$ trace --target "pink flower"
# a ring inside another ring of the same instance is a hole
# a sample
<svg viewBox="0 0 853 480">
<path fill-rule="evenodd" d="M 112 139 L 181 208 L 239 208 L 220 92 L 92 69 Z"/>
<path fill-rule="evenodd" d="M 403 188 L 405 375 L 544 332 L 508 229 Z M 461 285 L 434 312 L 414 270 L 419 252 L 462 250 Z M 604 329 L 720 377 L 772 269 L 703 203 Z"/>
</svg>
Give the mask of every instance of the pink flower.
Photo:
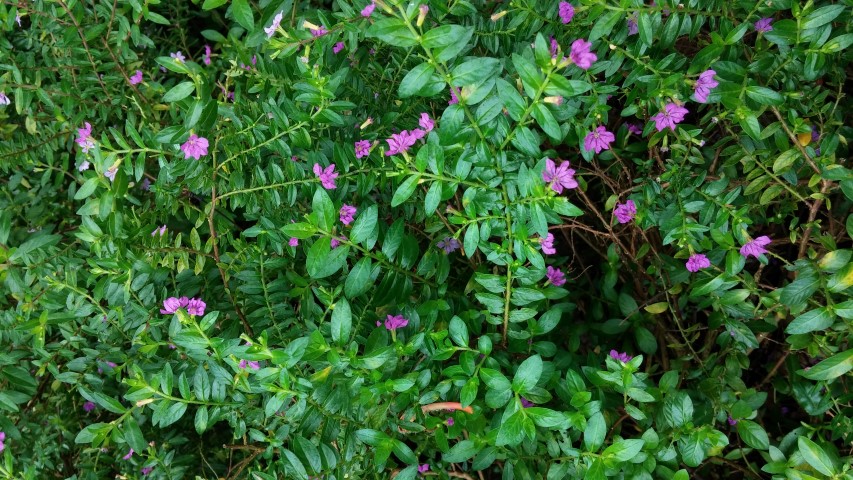
<svg viewBox="0 0 853 480">
<path fill-rule="evenodd" d="M 642 135 L 642 129 L 637 125 L 633 123 L 628 123 L 627 126 L 628 132 L 631 134 L 638 135 Z"/>
<path fill-rule="evenodd" d="M 163 307 L 160 311 L 161 314 L 173 314 L 180 308 L 185 305 L 181 305 L 181 300 L 175 297 L 170 297 L 163 301 Z"/>
<path fill-rule="evenodd" d="M 559 45 L 556 39 L 552 36 L 550 38 L 549 36 L 550 44 L 550 48 L 549 52 L 552 56 L 552 58 L 556 58 L 559 49 Z"/>
<path fill-rule="evenodd" d="M 637 212 L 635 204 L 633 200 L 627 200 L 626 203 L 622 204 L 617 203 L 614 213 L 617 219 L 620 224 L 624 224 L 630 222 L 635 216 Z"/>
<path fill-rule="evenodd" d="M 569 168 L 570 162 L 567 161 L 563 162 L 557 167 L 554 161 L 549 158 L 546 161 L 546 167 L 542 174 L 543 181 L 550 183 L 551 188 L 557 193 L 561 194 L 564 188 L 571 189 L 578 187 L 578 183 L 574 178 L 575 170 Z"/>
<path fill-rule="evenodd" d="M 731 426 L 737 425 L 738 421 L 734 419 L 729 415 L 727 419 L 727 423 Z"/>
<path fill-rule="evenodd" d="M 628 33 L 629 36 L 634 35 L 638 33 L 638 27 L 637 14 L 635 13 L 627 19 Z"/>
<path fill-rule="evenodd" d="M 686 267 L 688 271 L 693 272 L 697 272 L 701 269 L 708 268 L 711 264 L 708 258 L 703 254 L 692 254 L 686 263 Z"/>
<path fill-rule="evenodd" d="M 401 328 L 408 326 L 408 320 L 401 315 L 391 316 L 393 315 L 387 315 L 385 323 L 385 329 L 392 331 Z"/>
<path fill-rule="evenodd" d="M 199 160 L 201 156 L 204 156 L 208 154 L 209 141 L 206 138 L 197 136 L 196 134 L 191 134 L 188 139 L 180 148 L 185 154 L 185 159 L 193 158 Z"/>
<path fill-rule="evenodd" d="M 546 237 L 540 239 L 540 243 L 542 251 L 547 255 L 551 255 L 556 253 L 556 250 L 553 245 L 554 237 L 552 233 L 548 233 Z"/>
<path fill-rule="evenodd" d="M 446 424 L 449 426 L 453 426 L 455 422 L 453 418 L 451 417 L 446 420 Z"/>
<path fill-rule="evenodd" d="M 371 142 L 367 140 L 362 140 L 354 143 L 355 149 L 356 158 L 361 158 L 369 155 L 370 153 Z"/>
<path fill-rule="evenodd" d="M 4 442 L 6 438 L 6 436 L 5 432 L 1 431 L 0 432 L 0 452 L 1 452 L 5 449 L 5 445 Z"/>
<path fill-rule="evenodd" d="M 321 25 L 319 28 L 315 29 L 310 29 L 310 31 L 313 37 L 317 38 L 325 35 L 329 32 L 328 31 L 325 26 Z"/>
<path fill-rule="evenodd" d="M 350 225 L 353 221 L 353 216 L 357 213 L 357 208 L 350 205 L 344 204 L 339 211 L 340 215 L 340 221 L 345 225 Z"/>
<path fill-rule="evenodd" d="M 757 258 L 762 254 L 767 253 L 767 251 L 764 247 L 770 244 L 773 241 L 767 236 L 761 236 L 744 244 L 740 249 L 740 254 L 747 259 L 750 255 Z"/>
<path fill-rule="evenodd" d="M 81 148 L 84 153 L 88 153 L 89 149 L 93 148 L 95 145 L 94 139 L 91 136 L 91 132 L 92 128 L 90 122 L 85 122 L 84 127 L 78 129 L 78 137 L 75 141 Z"/>
<path fill-rule="evenodd" d="M 418 466 L 418 472 L 420 473 L 424 473 L 428 471 L 429 471 L 430 467 L 429 464 L 422 464 Z"/>
<path fill-rule="evenodd" d="M 322 185 L 325 189 L 336 189 L 335 179 L 338 177 L 338 173 L 335 172 L 335 164 L 331 164 L 324 169 L 316 162 L 313 167 L 313 171 L 320 180 Z"/>
<path fill-rule="evenodd" d="M 446 254 L 452 253 L 454 251 L 460 248 L 461 245 L 457 239 L 453 237 L 447 237 L 437 242 L 436 246 L 444 250 Z"/>
<path fill-rule="evenodd" d="M 283 16 L 283 12 L 278 12 L 275 16 L 270 26 L 264 28 L 265 33 L 266 33 L 268 38 L 271 38 L 279 27 Z"/>
<path fill-rule="evenodd" d="M 131 86 L 132 85 L 136 85 L 142 82 L 143 82 L 143 72 L 140 70 L 136 70 L 135 74 L 129 78 Z"/>
<path fill-rule="evenodd" d="M 131 448 L 127 454 L 122 457 L 124 461 L 125 460 L 128 460 L 133 456 L 134 452 L 135 451 Z"/>
<path fill-rule="evenodd" d="M 206 66 L 211 64 L 211 57 L 212 51 L 210 46 L 206 44 L 204 47 L 205 49 L 205 53 L 203 57 L 203 62 Z"/>
<path fill-rule="evenodd" d="M 523 397 L 520 397 L 520 401 L 522 405 L 523 408 L 529 408 L 534 406 L 535 404 L 529 400 Z"/>
<path fill-rule="evenodd" d="M 260 366 L 259 362 L 255 361 L 248 361 L 244 359 L 239 362 L 239 366 L 242 370 L 248 367 L 254 370 L 259 370 Z"/>
<path fill-rule="evenodd" d="M 616 140 L 614 134 L 610 132 L 603 126 L 599 126 L 587 134 L 584 140 L 584 148 L 588 151 L 594 150 L 596 154 L 600 153 L 602 150 L 606 150 L 610 148 L 610 143 Z"/>
<path fill-rule="evenodd" d="M 700 103 L 706 103 L 711 90 L 720 84 L 713 78 L 716 73 L 715 71 L 709 69 L 702 73 L 699 77 L 694 87 L 695 98 Z"/>
<path fill-rule="evenodd" d="M 289 245 L 293 247 L 295 247 L 299 245 L 299 239 L 294 237 L 291 237 L 288 242 Z"/>
<path fill-rule="evenodd" d="M 389 145 L 389 149 L 385 152 L 385 156 L 389 156 L 406 152 L 419 138 L 423 137 L 424 131 L 419 129 L 416 129 L 411 132 L 404 130 L 397 134 L 392 134 L 391 138 L 386 140 Z"/>
<path fill-rule="evenodd" d="M 365 6 L 363 10 L 362 8 L 361 15 L 366 18 L 371 16 L 376 6 L 375 3 L 372 2 Z"/>
<path fill-rule="evenodd" d="M 176 51 L 178 52 L 171 53 L 170 56 L 171 58 L 175 59 L 176 62 L 183 62 L 187 59 L 186 58 L 182 53 L 181 51 Z"/>
<path fill-rule="evenodd" d="M 559 2 L 559 15 L 562 23 L 567 24 L 571 22 L 575 13 L 574 7 L 570 3 L 563 1 Z"/>
<path fill-rule="evenodd" d="M 10 105 L 11 101 L 7 95 L 2 91 L 0 91 L 0 105 Z"/>
<path fill-rule="evenodd" d="M 156 236 L 159 231 L 159 235 L 162 237 L 165 233 L 167 228 L 166 224 L 161 226 L 154 229 L 151 233 L 152 237 Z"/>
<path fill-rule="evenodd" d="M 330 241 L 330 245 L 331 249 L 335 249 L 339 246 L 342 241 L 348 240 L 346 236 L 342 236 L 338 237 L 333 237 Z"/>
<path fill-rule="evenodd" d="M 597 60 L 597 56 L 590 51 L 591 43 L 582 39 L 578 39 L 571 44 L 570 59 L 580 68 L 586 70 L 590 68 L 593 63 Z"/>
<path fill-rule="evenodd" d="M 345 43 L 343 42 L 339 42 L 335 44 L 333 48 L 333 53 L 336 54 L 343 50 L 345 47 Z"/>
<path fill-rule="evenodd" d="M 457 95 L 457 92 L 462 92 L 456 88 L 451 86 L 450 88 L 451 100 L 447 103 L 450 105 L 458 104 L 459 103 L 459 99 Z"/>
<path fill-rule="evenodd" d="M 771 17 L 765 17 L 755 22 L 754 26 L 757 32 L 764 33 L 769 32 L 773 30 L 771 24 L 773 20 Z"/>
<path fill-rule="evenodd" d="M 556 269 L 549 265 L 546 272 L 546 276 L 549 282 L 553 285 L 558 287 L 563 285 L 566 281 L 564 273 L 560 270 Z"/>
<path fill-rule="evenodd" d="M 194 299 L 189 300 L 187 307 L 187 314 L 194 316 L 203 316 L 206 307 L 206 303 L 200 299 Z"/>
<path fill-rule="evenodd" d="M 105 171 L 104 176 L 107 177 L 112 183 L 115 179 L 115 176 L 117 172 L 118 167 L 116 166 L 111 166 Z"/>
<path fill-rule="evenodd" d="M 622 362 L 625 363 L 629 362 L 633 357 L 628 355 L 627 353 L 622 353 L 616 351 L 616 350 L 612 350 L 609 352 L 609 356 L 614 359 Z"/>
<path fill-rule="evenodd" d="M 142 475 L 145 476 L 146 476 L 152 472 L 154 468 L 153 466 L 149 467 L 143 467 L 141 470 Z"/>
<path fill-rule="evenodd" d="M 84 403 L 83 408 L 85 412 L 89 412 L 93 411 L 96 407 L 96 403 L 89 401 L 88 401 Z"/>
<path fill-rule="evenodd" d="M 657 131 L 662 131 L 667 128 L 670 128 L 673 132 L 675 129 L 675 125 L 683 121 L 685 115 L 690 112 L 685 108 L 674 103 L 670 102 L 659 113 L 652 117 L 655 122 Z"/>
<path fill-rule="evenodd" d="M 419 125 L 426 133 L 431 132 L 434 128 L 434 121 L 430 117 L 428 113 L 425 112 L 420 115 Z"/>
</svg>

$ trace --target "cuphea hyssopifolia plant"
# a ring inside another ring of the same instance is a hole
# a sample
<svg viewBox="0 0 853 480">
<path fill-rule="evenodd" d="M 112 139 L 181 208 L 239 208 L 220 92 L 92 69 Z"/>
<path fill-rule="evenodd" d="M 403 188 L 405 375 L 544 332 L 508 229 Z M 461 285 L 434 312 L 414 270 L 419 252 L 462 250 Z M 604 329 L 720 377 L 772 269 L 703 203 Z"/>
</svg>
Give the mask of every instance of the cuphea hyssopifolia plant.
<svg viewBox="0 0 853 480">
<path fill-rule="evenodd" d="M 11 43 L 0 80 L 0 113 L 11 127 L 0 130 L 6 194 L 0 198 L 0 278 L 4 283 L 0 367 L 0 448 L 0 476 L 14 478 L 16 465 L 64 475 L 188 478 L 192 475 L 270 478 L 414 478 L 420 475 L 519 478 L 687 478 L 729 474 L 805 478 L 850 476 L 839 445 L 850 440 L 849 382 L 853 216 L 839 217 L 853 199 L 852 174 L 842 161 L 851 132 L 843 123 L 847 11 L 841 5 L 788 3 L 732 5 L 724 0 L 593 5 L 519 0 L 497 6 L 467 1 L 341 1 L 333 12 L 304 10 L 298 1 L 208 0 L 200 4 L 123 2 L 101 9 L 82 2 L 0 7 L 3 35 Z M 203 15 L 213 26 L 195 33 L 188 15 Z M 61 438 L 76 440 L 73 462 L 64 457 Z"/>
</svg>

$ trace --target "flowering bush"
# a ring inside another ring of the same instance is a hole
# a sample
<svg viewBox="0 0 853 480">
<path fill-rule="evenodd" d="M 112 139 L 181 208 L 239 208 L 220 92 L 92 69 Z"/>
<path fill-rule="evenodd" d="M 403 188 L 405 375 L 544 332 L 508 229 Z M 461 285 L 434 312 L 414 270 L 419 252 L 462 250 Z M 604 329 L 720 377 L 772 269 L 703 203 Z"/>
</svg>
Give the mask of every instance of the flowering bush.
<svg viewBox="0 0 853 480">
<path fill-rule="evenodd" d="M 853 356 L 853 171 L 848 167 L 851 105 L 844 88 L 850 65 L 850 9 L 840 2 L 619 1 L 301 0 L 58 0 L 0 3 L 0 168 L 4 172 L 0 211 L 0 457 L 0 478 L 253 478 L 480 478 L 524 479 L 851 478 Z"/>
</svg>

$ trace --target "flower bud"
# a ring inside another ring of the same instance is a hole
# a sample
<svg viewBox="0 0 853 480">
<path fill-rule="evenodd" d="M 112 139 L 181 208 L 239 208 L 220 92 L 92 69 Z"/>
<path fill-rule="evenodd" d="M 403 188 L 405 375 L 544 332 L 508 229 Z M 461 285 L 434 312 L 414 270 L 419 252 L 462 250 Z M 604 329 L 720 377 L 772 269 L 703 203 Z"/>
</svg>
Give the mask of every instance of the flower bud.
<svg viewBox="0 0 853 480">
<path fill-rule="evenodd" d="M 564 98 L 561 96 L 547 96 L 542 100 L 546 103 L 557 105 L 562 105 Z"/>
<path fill-rule="evenodd" d="M 318 30 L 320 27 L 312 23 L 307 20 L 306 19 L 303 23 L 303 28 L 306 28 L 312 30 Z"/>
<path fill-rule="evenodd" d="M 360 126 L 359 129 L 363 130 L 372 124 L 373 124 L 373 120 L 372 117 L 368 117 Z"/>
<path fill-rule="evenodd" d="M 497 21 L 503 17 L 508 13 L 508 10 L 505 10 L 494 14 L 490 17 L 493 22 Z"/>
<path fill-rule="evenodd" d="M 416 25 L 420 27 L 423 25 L 425 18 L 429 10 L 428 6 L 424 4 L 419 7 L 419 13 Z"/>
</svg>

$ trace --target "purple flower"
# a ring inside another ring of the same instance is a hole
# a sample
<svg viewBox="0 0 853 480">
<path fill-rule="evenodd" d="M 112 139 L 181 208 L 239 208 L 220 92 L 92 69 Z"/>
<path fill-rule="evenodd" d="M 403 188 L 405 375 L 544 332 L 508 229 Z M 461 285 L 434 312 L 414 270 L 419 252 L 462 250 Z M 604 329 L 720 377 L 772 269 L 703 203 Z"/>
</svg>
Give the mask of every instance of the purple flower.
<svg viewBox="0 0 853 480">
<path fill-rule="evenodd" d="M 764 33 L 769 32 L 773 30 L 771 24 L 773 20 L 771 17 L 765 17 L 755 22 L 754 26 L 757 32 Z"/>
<path fill-rule="evenodd" d="M 457 95 L 457 91 L 461 95 L 461 91 L 456 88 L 451 86 L 450 89 L 451 98 L 449 102 L 447 103 L 450 105 L 458 104 L 459 103 L 459 99 Z"/>
<path fill-rule="evenodd" d="M 747 259 L 750 255 L 756 258 L 762 254 L 767 253 L 767 251 L 764 247 L 770 244 L 773 241 L 767 236 L 761 236 L 744 244 L 740 249 L 740 254 Z"/>
<path fill-rule="evenodd" d="M 85 412 L 89 412 L 93 411 L 96 407 L 96 403 L 89 401 L 88 401 L 83 404 L 83 408 Z"/>
<path fill-rule="evenodd" d="M 694 87 L 695 98 L 700 103 L 706 103 L 711 90 L 720 84 L 713 78 L 716 73 L 715 71 L 709 69 L 702 73 L 699 77 Z"/>
<path fill-rule="evenodd" d="M 366 18 L 371 16 L 376 6 L 374 2 L 372 2 L 365 6 L 363 10 L 362 8 L 361 15 Z"/>
<path fill-rule="evenodd" d="M 630 222 L 635 216 L 637 212 L 636 205 L 633 200 L 627 200 L 626 203 L 622 204 L 617 203 L 617 204 L 614 210 L 614 213 L 617 219 L 620 224 L 624 224 Z"/>
<path fill-rule="evenodd" d="M 692 254 L 686 263 L 686 267 L 688 271 L 693 272 L 697 272 L 701 269 L 708 268 L 711 264 L 708 258 L 703 254 Z"/>
<path fill-rule="evenodd" d="M 729 415 L 727 419 L 727 423 L 731 426 L 737 425 L 738 421 L 734 419 Z"/>
<path fill-rule="evenodd" d="M 556 39 L 552 36 L 548 38 L 550 38 L 550 49 L 549 51 L 552 57 L 552 58 L 556 58 L 559 49 L 559 45 Z"/>
<path fill-rule="evenodd" d="M 177 310 L 183 306 L 181 300 L 175 297 L 170 297 L 163 301 L 163 307 L 160 311 L 161 314 L 174 314 Z"/>
<path fill-rule="evenodd" d="M 191 134 L 188 139 L 180 148 L 185 154 L 185 159 L 193 158 L 199 160 L 201 156 L 204 156 L 208 154 L 208 149 L 209 143 L 206 138 L 197 136 L 196 134 Z"/>
<path fill-rule="evenodd" d="M 171 52 L 170 57 L 174 59 L 178 62 L 184 62 L 186 59 L 184 55 L 183 55 L 181 51 L 177 51 L 177 52 L 172 53 Z"/>
<path fill-rule="evenodd" d="M 633 123 L 628 123 L 627 126 L 628 131 L 630 134 L 641 135 L 642 133 L 642 129 L 637 125 Z"/>
<path fill-rule="evenodd" d="M 406 152 L 420 137 L 414 132 L 419 131 L 422 138 L 424 131 L 419 129 L 417 129 L 411 133 L 406 130 L 404 130 L 397 134 L 392 134 L 391 138 L 386 140 L 388 142 L 389 148 L 385 153 L 386 156 L 389 156 Z"/>
<path fill-rule="evenodd" d="M 673 132 L 675 129 L 675 125 L 683 121 L 686 114 L 689 113 L 687 109 L 674 103 L 670 102 L 659 113 L 652 117 L 656 124 L 656 130 L 662 131 L 666 128 L 670 128 Z"/>
<path fill-rule="evenodd" d="M 95 145 L 94 139 L 91 136 L 91 132 L 92 128 L 90 122 L 85 122 L 84 127 L 78 129 L 78 137 L 75 141 L 81 148 L 84 153 L 88 153 L 89 149 L 93 148 Z"/>
<path fill-rule="evenodd" d="M 134 452 L 135 451 L 131 448 L 127 454 L 122 457 L 124 461 L 125 460 L 128 460 L 133 456 Z"/>
<path fill-rule="evenodd" d="M 574 7 L 569 3 L 562 0 L 559 4 L 559 16 L 563 24 L 567 24 L 571 22 L 575 13 Z"/>
<path fill-rule="evenodd" d="M 190 301 L 191 300 L 187 297 L 185 296 L 178 298 L 179 303 L 179 307 L 183 308 L 187 307 Z"/>
<path fill-rule="evenodd" d="M 345 43 L 343 42 L 337 42 L 333 47 L 333 53 L 336 54 L 343 50 L 345 47 Z"/>
<path fill-rule="evenodd" d="M 291 237 L 288 242 L 289 245 L 293 247 L 295 247 L 299 245 L 299 239 L 294 237 Z"/>
<path fill-rule="evenodd" d="M 210 46 L 206 44 L 204 47 L 205 48 L 205 52 L 203 58 L 203 62 L 206 66 L 211 64 L 211 57 L 212 51 Z"/>
<path fill-rule="evenodd" d="M 342 241 L 348 240 L 346 236 L 342 236 L 338 237 L 333 237 L 330 241 L 330 245 L 331 249 L 335 249 L 339 246 Z"/>
<path fill-rule="evenodd" d="M 633 357 L 628 355 L 627 353 L 622 353 L 616 351 L 616 350 L 612 350 L 609 352 L 609 356 L 614 359 L 622 362 L 625 363 L 629 362 Z"/>
<path fill-rule="evenodd" d="M 436 245 L 440 248 L 444 250 L 446 254 L 452 253 L 454 251 L 460 248 L 460 243 L 456 238 L 452 237 L 447 237 L 442 240 L 438 241 Z"/>
<path fill-rule="evenodd" d="M 325 35 L 329 32 L 328 31 L 325 26 L 320 25 L 317 29 L 310 29 L 310 31 L 313 37 L 317 38 Z"/>
<path fill-rule="evenodd" d="M 554 237 L 552 233 L 548 233 L 546 237 L 540 238 L 540 243 L 543 253 L 550 255 L 555 254 L 556 250 L 553 245 Z"/>
<path fill-rule="evenodd" d="M 149 474 L 153 471 L 154 467 L 153 466 L 151 467 L 143 467 L 141 470 L 141 472 L 143 476 L 147 476 Z"/>
<path fill-rule="evenodd" d="M 561 163 L 558 168 L 553 160 L 546 158 L 546 167 L 542 174 L 543 180 L 551 185 L 550 186 L 556 193 L 561 194 L 564 188 L 571 189 L 578 187 L 578 183 L 574 178 L 575 170 L 569 168 L 570 162 L 566 161 Z"/>
<path fill-rule="evenodd" d="M 156 236 L 159 231 L 159 235 L 162 237 L 165 233 L 167 228 L 166 224 L 161 226 L 154 229 L 151 233 L 152 237 Z"/>
<path fill-rule="evenodd" d="M 520 397 L 520 401 L 522 405 L 523 408 L 529 408 L 534 406 L 535 404 L 532 402 L 523 397 Z"/>
<path fill-rule="evenodd" d="M 627 19 L 628 33 L 629 36 L 634 35 L 638 33 L 638 25 L 637 14 L 635 13 Z"/>
<path fill-rule="evenodd" d="M 584 148 L 588 151 L 594 150 L 597 155 L 600 151 L 610 149 L 610 143 L 616 140 L 614 134 L 610 132 L 603 126 L 599 126 L 589 133 L 586 136 L 584 140 Z"/>
<path fill-rule="evenodd" d="M 11 101 L 7 95 L 2 91 L 0 91 L 0 105 L 10 105 Z"/>
<path fill-rule="evenodd" d="M 563 285 L 566 281 L 564 273 L 560 270 L 556 269 L 549 265 L 546 272 L 546 276 L 549 282 L 553 285 L 558 287 Z"/>
<path fill-rule="evenodd" d="M 320 180 L 322 185 L 325 189 L 336 189 L 335 179 L 338 177 L 338 173 L 335 172 L 335 164 L 331 164 L 324 169 L 316 162 L 313 167 L 313 171 Z"/>
<path fill-rule="evenodd" d="M 408 324 L 408 320 L 401 315 L 393 316 L 388 314 L 384 324 L 387 330 L 392 331 L 397 330 L 395 329 L 406 327 Z"/>
<path fill-rule="evenodd" d="M 446 424 L 449 426 L 453 426 L 455 422 L 455 420 L 451 417 L 446 420 Z"/>
<path fill-rule="evenodd" d="M 143 72 L 140 70 L 136 70 L 135 74 L 129 78 L 131 86 L 132 85 L 136 85 L 142 82 L 143 82 Z"/>
<path fill-rule="evenodd" d="M 194 298 L 188 301 L 187 308 L 187 314 L 194 316 L 203 316 L 206 307 L 206 303 L 203 300 Z"/>
<path fill-rule="evenodd" d="M 5 449 L 5 445 L 4 442 L 6 438 L 6 436 L 5 432 L 1 431 L 0 432 L 0 452 L 1 452 Z"/>
<path fill-rule="evenodd" d="M 260 366 L 259 362 L 255 361 L 248 361 L 244 359 L 239 362 L 239 368 L 244 369 L 248 367 L 254 370 L 259 370 Z"/>
<path fill-rule="evenodd" d="M 428 471 L 429 471 L 430 467 L 429 464 L 422 464 L 418 466 L 418 472 L 420 473 L 424 473 Z"/>
<path fill-rule="evenodd" d="M 811 128 L 811 142 L 815 142 L 819 141 L 820 137 L 820 132 L 818 128 L 818 127 L 813 125 Z"/>
<path fill-rule="evenodd" d="M 266 33 L 268 38 L 271 38 L 279 27 L 283 16 L 283 12 L 278 12 L 275 16 L 270 26 L 264 28 L 265 33 Z"/>
<path fill-rule="evenodd" d="M 423 4 L 419 6 L 419 14 L 416 23 L 416 24 L 420 28 L 423 24 L 427 14 L 429 11 L 429 6 L 425 4 Z"/>
<path fill-rule="evenodd" d="M 434 121 L 430 117 L 428 113 L 424 112 L 420 115 L 419 125 L 425 133 L 431 132 L 434 128 Z"/>
<path fill-rule="evenodd" d="M 111 166 L 105 171 L 104 176 L 107 177 L 112 183 L 115 179 L 115 176 L 117 172 L 117 166 Z"/>
<path fill-rule="evenodd" d="M 20 15 L 18 14 L 16 14 L 15 20 L 19 27 L 21 27 L 21 20 L 22 20 Z"/>
<path fill-rule="evenodd" d="M 356 207 L 349 205 L 345 204 L 341 207 L 340 212 L 340 221 L 345 225 L 350 225 L 353 221 L 353 217 L 357 211 Z"/>
<path fill-rule="evenodd" d="M 354 143 L 355 149 L 356 158 L 361 158 L 369 155 L 370 152 L 371 142 L 367 140 L 362 140 Z"/>
<path fill-rule="evenodd" d="M 590 51 L 591 43 L 582 39 L 578 39 L 571 44 L 570 59 L 580 68 L 586 70 L 590 68 L 592 64 L 597 60 L 597 56 Z"/>
<path fill-rule="evenodd" d="M 147 178 L 144 178 L 141 184 L 141 188 L 145 191 L 149 191 L 150 189 L 151 182 L 149 178 L 145 177 Z"/>
</svg>

